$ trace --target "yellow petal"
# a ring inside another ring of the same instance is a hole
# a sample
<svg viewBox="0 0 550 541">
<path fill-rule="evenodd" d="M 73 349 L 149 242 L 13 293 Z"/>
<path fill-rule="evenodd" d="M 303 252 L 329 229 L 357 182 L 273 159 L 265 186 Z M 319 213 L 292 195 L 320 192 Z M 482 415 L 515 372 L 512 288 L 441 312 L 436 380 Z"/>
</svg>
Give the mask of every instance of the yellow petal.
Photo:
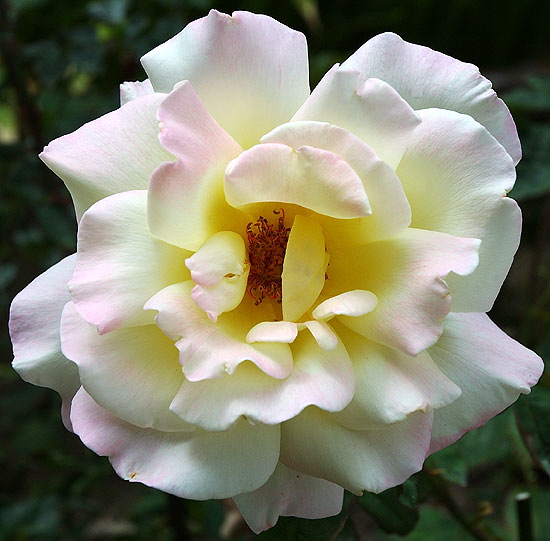
<svg viewBox="0 0 550 541">
<path fill-rule="evenodd" d="M 312 306 L 323 288 L 328 260 L 325 253 L 325 242 L 321 227 L 316 220 L 300 215 L 296 215 L 289 237 L 282 272 L 282 308 L 284 321 L 296 321 Z"/>
</svg>

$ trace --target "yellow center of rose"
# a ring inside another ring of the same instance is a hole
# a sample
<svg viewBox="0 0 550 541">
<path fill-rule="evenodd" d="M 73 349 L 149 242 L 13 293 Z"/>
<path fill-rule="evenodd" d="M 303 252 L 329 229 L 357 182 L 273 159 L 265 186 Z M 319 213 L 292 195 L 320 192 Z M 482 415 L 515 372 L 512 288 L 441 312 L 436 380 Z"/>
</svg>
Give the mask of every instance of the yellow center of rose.
<svg viewBox="0 0 550 541">
<path fill-rule="evenodd" d="M 285 217 L 284 209 L 272 211 L 279 216 L 276 224 L 271 224 L 264 216 L 259 216 L 256 222 L 251 222 L 247 225 L 246 230 L 249 245 L 248 250 L 250 269 L 247 285 L 247 293 L 253 298 L 256 305 L 260 304 L 266 297 L 282 303 L 282 276 L 283 266 L 289 235 L 291 228 L 284 225 Z"/>
</svg>

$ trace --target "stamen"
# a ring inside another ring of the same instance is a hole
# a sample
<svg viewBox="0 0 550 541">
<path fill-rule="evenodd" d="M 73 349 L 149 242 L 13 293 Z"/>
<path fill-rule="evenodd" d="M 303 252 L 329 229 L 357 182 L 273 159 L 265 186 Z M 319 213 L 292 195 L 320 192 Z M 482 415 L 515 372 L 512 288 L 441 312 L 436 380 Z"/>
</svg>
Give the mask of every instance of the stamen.
<svg viewBox="0 0 550 541">
<path fill-rule="evenodd" d="M 250 271 L 247 286 L 247 293 L 253 298 L 256 305 L 260 304 L 266 297 L 282 303 L 282 281 L 281 277 L 288 238 L 291 228 L 284 227 L 285 215 L 284 209 L 272 211 L 275 215 L 280 215 L 275 226 L 261 215 L 256 222 L 250 222 L 246 228 L 249 246 Z"/>
</svg>

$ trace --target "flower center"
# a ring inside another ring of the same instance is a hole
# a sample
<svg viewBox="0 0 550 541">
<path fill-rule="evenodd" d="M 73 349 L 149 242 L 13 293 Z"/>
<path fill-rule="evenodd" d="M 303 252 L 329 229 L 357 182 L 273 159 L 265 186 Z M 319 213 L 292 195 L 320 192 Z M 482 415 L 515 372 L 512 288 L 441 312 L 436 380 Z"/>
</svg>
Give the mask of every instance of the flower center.
<svg viewBox="0 0 550 541">
<path fill-rule="evenodd" d="M 257 306 L 267 297 L 281 303 L 282 295 L 282 281 L 281 277 L 288 239 L 291 228 L 287 228 L 284 223 L 285 217 L 284 209 L 272 211 L 275 215 L 280 215 L 275 226 L 265 218 L 259 215 L 257 222 L 250 222 L 246 228 L 249 246 L 249 252 L 250 270 L 247 285 L 247 292 L 254 300 Z"/>
</svg>

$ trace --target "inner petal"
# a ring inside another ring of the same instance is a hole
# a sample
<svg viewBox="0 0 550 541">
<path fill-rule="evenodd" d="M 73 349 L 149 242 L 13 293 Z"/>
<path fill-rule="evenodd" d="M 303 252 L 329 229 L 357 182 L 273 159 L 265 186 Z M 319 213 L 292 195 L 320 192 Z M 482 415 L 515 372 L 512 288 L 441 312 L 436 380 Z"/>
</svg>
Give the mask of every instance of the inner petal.
<svg viewBox="0 0 550 541">
<path fill-rule="evenodd" d="M 289 237 L 282 272 L 282 309 L 284 321 L 296 321 L 311 307 L 318 297 L 324 286 L 328 261 L 328 255 L 325 250 L 325 242 L 322 229 L 318 222 L 312 218 L 300 215 L 296 215 Z"/>
<path fill-rule="evenodd" d="M 196 284 L 191 293 L 191 297 L 200 308 L 215 322 L 221 313 L 231 311 L 239 305 L 245 293 L 249 271 L 249 266 L 246 260 L 246 251 L 244 242 L 241 236 L 231 231 L 222 231 L 211 236 L 196 253 L 185 261 L 187 267 L 191 272 L 191 276 Z"/>
</svg>

